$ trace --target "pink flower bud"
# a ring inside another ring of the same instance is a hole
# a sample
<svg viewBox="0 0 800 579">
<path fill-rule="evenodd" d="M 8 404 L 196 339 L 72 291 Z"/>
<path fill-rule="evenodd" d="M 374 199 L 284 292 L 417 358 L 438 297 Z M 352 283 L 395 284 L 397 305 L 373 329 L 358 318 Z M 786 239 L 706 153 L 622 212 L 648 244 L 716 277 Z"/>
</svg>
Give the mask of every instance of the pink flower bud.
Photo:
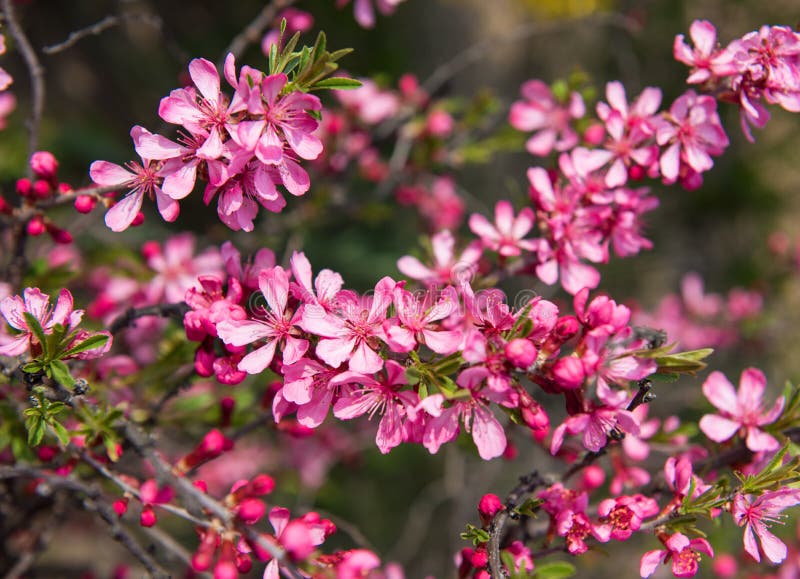
<svg viewBox="0 0 800 579">
<path fill-rule="evenodd" d="M 532 365 L 536 360 L 538 355 L 538 351 L 532 342 L 526 339 L 520 338 L 512 340 L 505 345 L 505 356 L 514 366 L 520 369 L 526 369 Z"/>
<path fill-rule="evenodd" d="M 252 568 L 252 561 L 249 556 L 245 554 L 240 553 L 236 555 L 235 565 L 238 571 L 245 574 L 250 572 Z"/>
<path fill-rule="evenodd" d="M 33 236 L 40 236 L 46 232 L 46 227 L 43 220 L 42 216 L 39 215 L 35 216 L 27 223 L 26 228 L 28 235 Z"/>
<path fill-rule="evenodd" d="M 122 517 L 127 511 L 128 505 L 128 498 L 123 498 L 117 500 L 113 502 L 112 507 L 118 517 Z"/>
<path fill-rule="evenodd" d="M 481 521 L 484 527 L 487 527 L 491 522 L 496 514 L 505 508 L 500 498 L 496 495 L 491 493 L 486 493 L 480 500 L 478 506 L 478 510 Z"/>
<path fill-rule="evenodd" d="M 55 243 L 65 245 L 69 244 L 73 242 L 72 236 L 67 230 L 59 228 L 49 223 L 46 227 L 47 231 Z"/>
<path fill-rule="evenodd" d="M 273 478 L 265 474 L 260 474 L 253 478 L 251 482 L 252 492 L 257 495 L 263 495 L 271 493 L 274 489 L 275 485 Z"/>
<path fill-rule="evenodd" d="M 7 201 L 5 198 L 0 195 L 0 213 L 4 214 L 9 215 L 11 214 L 13 210 L 11 206 Z"/>
<path fill-rule="evenodd" d="M 213 578 L 216 579 L 237 579 L 239 575 L 235 564 L 231 561 L 219 561 L 214 569 Z"/>
<path fill-rule="evenodd" d="M 604 483 L 606 477 L 603 469 L 596 465 L 589 465 L 582 471 L 582 478 L 583 488 L 588 491 L 598 488 Z"/>
<path fill-rule="evenodd" d="M 426 120 L 426 129 L 429 134 L 435 137 L 446 137 L 452 133 L 454 123 L 451 115 L 445 111 L 441 110 L 433 110 L 428 116 Z"/>
<path fill-rule="evenodd" d="M 632 165 L 628 170 L 628 174 L 630 179 L 634 181 L 639 181 L 643 180 L 646 175 L 646 170 L 642 167 L 638 165 Z"/>
<path fill-rule="evenodd" d="M 201 491 L 207 495 L 208 489 L 206 481 L 202 480 L 196 480 L 193 482 L 193 486 Z"/>
<path fill-rule="evenodd" d="M 191 562 L 191 566 L 194 571 L 201 572 L 205 571 L 209 569 L 211 565 L 213 552 L 199 551 L 192 556 Z"/>
<path fill-rule="evenodd" d="M 472 565 L 477 568 L 484 567 L 488 564 L 489 557 L 488 556 L 488 552 L 484 549 L 479 548 L 475 550 L 472 556 Z"/>
<path fill-rule="evenodd" d="M 209 455 L 213 455 L 215 456 L 221 454 L 225 449 L 228 440 L 218 429 L 213 429 L 206 434 L 198 447 L 198 450 L 203 453 Z"/>
<path fill-rule="evenodd" d="M 58 453 L 58 448 L 51 446 L 41 446 L 37 451 L 38 458 L 43 462 L 50 462 Z"/>
<path fill-rule="evenodd" d="M 738 571 L 738 564 L 735 557 L 727 553 L 718 553 L 713 563 L 713 570 L 714 574 L 723 579 L 731 578 L 736 576 Z"/>
<path fill-rule="evenodd" d="M 142 246 L 141 253 L 145 260 L 149 260 L 162 254 L 161 245 L 156 241 L 146 241 Z"/>
<path fill-rule="evenodd" d="M 419 82 L 415 75 L 407 73 L 400 77 L 398 83 L 398 87 L 404 98 L 412 98 L 416 96 L 419 89 Z"/>
<path fill-rule="evenodd" d="M 252 525 L 262 518 L 266 510 L 264 503 L 260 500 L 252 498 L 249 498 L 242 501 L 239 505 L 237 511 L 237 515 L 244 523 Z"/>
<path fill-rule="evenodd" d="M 57 188 L 57 192 L 60 194 L 67 194 L 72 192 L 73 188 L 70 184 L 61 182 L 63 183 L 58 184 Z"/>
<path fill-rule="evenodd" d="M 22 197 L 29 197 L 32 193 L 32 182 L 26 178 L 22 178 L 16 181 L 16 192 Z"/>
<path fill-rule="evenodd" d="M 93 196 L 87 195 L 80 195 L 76 197 L 74 204 L 75 208 L 79 213 L 86 214 L 90 213 L 94 208 L 96 204 L 96 200 Z"/>
<path fill-rule="evenodd" d="M 145 218 L 143 213 L 140 211 L 131 223 L 132 228 L 133 227 L 138 226 L 144 223 Z"/>
<path fill-rule="evenodd" d="M 570 355 L 569 357 L 561 358 L 553 365 L 552 371 L 556 381 L 561 388 L 568 389 L 576 389 L 582 386 L 585 379 L 585 374 L 583 364 L 579 358 Z"/>
<path fill-rule="evenodd" d="M 30 159 L 30 167 L 37 176 L 48 181 L 54 181 L 57 173 L 58 163 L 56 159 L 50 152 L 44 151 L 34 152 Z"/>
<path fill-rule="evenodd" d="M 584 132 L 583 137 L 587 144 L 597 146 L 601 144 L 605 137 L 605 127 L 600 123 L 592 123 Z"/>
<path fill-rule="evenodd" d="M 235 400 L 231 397 L 225 396 L 220 401 L 220 426 L 225 427 L 230 425 L 233 412 L 235 405 Z"/>
<path fill-rule="evenodd" d="M 141 526 L 146 527 L 151 527 L 155 525 L 157 521 L 156 515 L 151 505 L 146 505 L 143 509 L 140 518 L 140 522 Z"/>
<path fill-rule="evenodd" d="M 580 324 L 575 316 L 562 316 L 557 322 L 553 332 L 553 335 L 562 343 L 566 342 L 577 334 L 580 328 Z"/>
<path fill-rule="evenodd" d="M 34 182 L 32 188 L 32 195 L 38 199 L 42 200 L 46 199 L 51 195 L 52 191 L 50 184 L 46 181 L 41 179 Z"/>
</svg>

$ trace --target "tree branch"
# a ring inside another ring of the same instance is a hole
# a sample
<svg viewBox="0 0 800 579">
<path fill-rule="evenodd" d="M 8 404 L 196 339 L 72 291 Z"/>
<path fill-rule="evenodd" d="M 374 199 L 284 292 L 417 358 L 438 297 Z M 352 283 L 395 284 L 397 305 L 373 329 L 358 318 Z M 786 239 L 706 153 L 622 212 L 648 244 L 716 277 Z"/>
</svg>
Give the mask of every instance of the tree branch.
<svg viewBox="0 0 800 579">
<path fill-rule="evenodd" d="M 121 14 L 119 15 L 110 15 L 93 24 L 81 29 L 71 32 L 65 40 L 56 44 L 43 47 L 42 50 L 43 54 L 52 55 L 64 51 L 70 48 L 86 37 L 99 35 L 106 31 L 127 21 L 139 20 L 159 30 L 162 28 L 162 22 L 159 17 L 151 14 Z"/>
<path fill-rule="evenodd" d="M 32 106 L 28 124 L 28 160 L 38 150 L 39 132 L 45 101 L 45 87 L 44 72 L 37 55 L 16 17 L 13 0 L 2 0 L 3 10 L 8 28 L 15 41 L 28 69 L 31 83 L 31 94 Z M 28 178 L 32 177 L 32 170 L 29 165 L 26 170 Z"/>
</svg>

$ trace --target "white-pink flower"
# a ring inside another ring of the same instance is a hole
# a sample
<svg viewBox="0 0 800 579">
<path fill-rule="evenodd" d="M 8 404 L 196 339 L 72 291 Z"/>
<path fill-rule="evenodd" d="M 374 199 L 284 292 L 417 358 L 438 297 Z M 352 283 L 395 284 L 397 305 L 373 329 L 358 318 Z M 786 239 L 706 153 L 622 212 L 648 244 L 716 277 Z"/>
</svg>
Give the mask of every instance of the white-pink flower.
<svg viewBox="0 0 800 579">
<path fill-rule="evenodd" d="M 769 531 L 767 523 L 777 523 L 783 518 L 781 514 L 784 509 L 800 504 L 800 489 L 783 489 L 776 491 L 769 491 L 757 497 L 737 493 L 734 498 L 732 514 L 739 526 L 745 526 L 744 535 L 744 549 L 759 563 L 761 560 L 757 538 L 765 557 L 775 564 L 781 563 L 787 556 L 787 547 L 781 540 Z"/>
<path fill-rule="evenodd" d="M 244 357 L 238 365 L 239 369 L 251 374 L 260 373 L 272 362 L 279 341 L 285 341 L 282 360 L 286 364 L 291 364 L 302 358 L 308 348 L 308 341 L 294 336 L 299 332 L 293 328 L 299 321 L 298 313 L 287 310 L 289 291 L 289 273 L 279 266 L 261 272 L 259 279 L 259 287 L 268 307 L 259 312 L 264 319 L 222 321 L 217 326 L 219 337 L 227 344 L 239 347 L 264 340 L 264 343 Z"/>
<path fill-rule="evenodd" d="M 585 104 L 579 92 L 571 92 L 568 104 L 558 103 L 550 87 L 540 80 L 531 80 L 524 83 L 520 89 L 524 100 L 513 102 L 509 115 L 509 122 L 515 129 L 526 132 L 533 131 L 533 135 L 527 140 L 526 147 L 531 155 L 546 156 L 554 149 L 560 152 L 568 150 L 577 145 L 579 140 L 578 135 L 572 124 L 573 120 L 582 118 L 585 114 Z"/>
<path fill-rule="evenodd" d="M 766 385 L 766 378 L 760 370 L 750 367 L 742 372 L 739 385 L 738 393 L 724 375 L 718 371 L 712 372 L 702 386 L 703 393 L 709 401 L 721 411 L 719 414 L 709 414 L 702 417 L 699 424 L 701 430 L 712 440 L 719 443 L 726 441 L 740 431 L 746 437 L 746 445 L 753 452 L 776 450 L 781 444 L 771 435 L 760 428 L 775 421 L 781 414 L 784 404 L 784 398 L 780 397 L 768 412 L 763 411 L 762 401 Z"/>
<path fill-rule="evenodd" d="M 502 256 L 507 257 L 520 255 L 522 250 L 535 251 L 539 245 L 532 239 L 522 239 L 533 228 L 535 216 L 533 210 L 529 207 L 523 208 L 515 218 L 513 207 L 509 201 L 503 200 L 497 203 L 495 209 L 495 225 L 491 224 L 483 215 L 474 214 L 470 217 L 469 226 L 472 231 L 481 238 L 481 241 L 486 248 L 496 251 Z"/>
</svg>

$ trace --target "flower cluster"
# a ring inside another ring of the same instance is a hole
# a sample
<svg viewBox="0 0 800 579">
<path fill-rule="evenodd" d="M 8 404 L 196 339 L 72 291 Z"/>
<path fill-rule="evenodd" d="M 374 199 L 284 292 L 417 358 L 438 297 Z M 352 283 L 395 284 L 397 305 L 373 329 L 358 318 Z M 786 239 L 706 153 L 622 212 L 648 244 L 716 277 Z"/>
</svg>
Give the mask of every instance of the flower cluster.
<svg viewBox="0 0 800 579">
<path fill-rule="evenodd" d="M 203 199 L 208 205 L 216 196 L 219 218 L 232 229 L 251 231 L 259 205 L 270 211 L 280 212 L 287 203 L 276 186 L 280 185 L 293 195 L 303 195 L 310 188 L 309 176 L 297 161 L 315 159 L 322 152 L 322 143 L 313 133 L 319 124 L 311 113 L 322 108 L 317 96 L 286 90 L 288 78 L 284 73 L 268 75 L 250 67 L 243 67 L 237 77 L 234 57 L 229 53 L 224 66 L 224 78 L 233 90 L 232 97 L 222 92 L 219 73 L 213 63 L 205 59 L 194 59 L 188 67 L 194 86 L 174 90 L 160 102 L 159 114 L 166 122 L 180 126 L 183 131 L 177 143 L 138 126 L 130 132 L 142 163 L 132 161 L 127 168 L 105 161 L 95 161 L 90 168 L 91 179 L 99 185 L 129 187 L 131 191 L 108 211 L 105 222 L 113 231 L 123 231 L 137 219 L 145 195 L 155 196 L 159 211 L 166 221 L 174 221 L 179 213 L 179 202 L 193 191 L 198 175 L 208 176 Z"/>
</svg>

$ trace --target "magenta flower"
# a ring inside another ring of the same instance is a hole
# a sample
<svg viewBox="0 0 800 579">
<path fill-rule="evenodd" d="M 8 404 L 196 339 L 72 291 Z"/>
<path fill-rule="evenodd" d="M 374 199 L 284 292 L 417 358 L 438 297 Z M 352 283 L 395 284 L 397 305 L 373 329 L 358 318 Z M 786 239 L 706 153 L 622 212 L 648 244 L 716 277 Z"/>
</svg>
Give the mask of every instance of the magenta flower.
<svg viewBox="0 0 800 579">
<path fill-rule="evenodd" d="M 20 356 L 35 345 L 39 345 L 24 317 L 25 313 L 31 314 L 39 323 L 46 336 L 52 334 L 54 326 L 59 324 L 70 330 L 79 324 L 83 315 L 83 310 L 73 310 L 73 299 L 71 293 L 65 289 L 61 290 L 54 306 L 50 306 L 50 297 L 38 289 L 28 287 L 23 292 L 23 298 L 17 295 L 5 297 L 0 303 L 0 312 L 10 326 L 20 332 L 0 347 L 0 355 L 9 356 Z"/>
<path fill-rule="evenodd" d="M 744 537 L 744 548 L 757 562 L 761 561 L 757 537 L 764 555 L 773 563 L 778 565 L 787 557 L 787 548 L 785 544 L 768 530 L 768 523 L 779 523 L 783 517 L 780 513 L 785 509 L 800 504 L 800 490 L 794 489 L 783 489 L 776 491 L 769 491 L 755 498 L 751 495 L 743 495 L 738 493 L 734 496 L 732 515 L 739 526 L 745 526 Z"/>
<path fill-rule="evenodd" d="M 729 439 L 739 432 L 746 437 L 747 447 L 754 452 L 776 450 L 781 445 L 773 436 L 763 431 L 760 427 L 772 423 L 780 416 L 784 405 L 784 398 L 780 397 L 769 411 L 765 413 L 761 403 L 766 385 L 766 378 L 760 370 L 749 368 L 742 372 L 739 385 L 738 394 L 725 376 L 719 371 L 712 372 L 702 386 L 703 393 L 710 402 L 720 410 L 721 414 L 709 414 L 702 417 L 699 425 L 704 434 L 714 441 L 720 443 Z"/>
<path fill-rule="evenodd" d="M 655 516 L 659 513 L 659 505 L 654 499 L 638 494 L 631 496 L 624 496 L 606 499 L 600 502 L 598 506 L 598 514 L 602 523 L 607 524 L 610 528 L 610 539 L 622 541 L 627 540 L 635 531 L 639 530 L 644 519 Z"/>
<path fill-rule="evenodd" d="M 375 373 L 383 367 L 383 359 L 376 350 L 383 339 L 382 325 L 386 318 L 387 310 L 391 304 L 396 281 L 384 276 L 376 285 L 373 295 L 364 299 L 354 295 L 343 297 L 338 304 L 341 311 L 336 315 L 327 312 L 320 306 L 308 304 L 302 310 L 302 328 L 323 338 L 317 344 L 315 352 L 317 356 L 330 366 L 337 368 L 347 360 L 351 371 L 367 374 Z"/>
<path fill-rule="evenodd" d="M 452 283 L 459 285 L 470 280 L 476 272 L 482 251 L 481 241 L 476 240 L 470 243 L 456 259 L 455 250 L 455 239 L 452 233 L 446 229 L 435 234 L 431 238 L 431 244 L 434 262 L 432 266 L 424 265 L 417 257 L 407 256 L 401 257 L 397 263 L 398 270 L 409 278 L 417 280 L 429 285 L 448 284 Z"/>
<path fill-rule="evenodd" d="M 445 330 L 433 323 L 451 316 L 459 310 L 459 302 L 455 288 L 449 286 L 438 295 L 436 303 L 430 303 L 432 298 L 427 292 L 420 302 L 417 295 L 399 287 L 395 289 L 394 302 L 398 318 L 385 321 L 384 328 L 387 342 L 394 352 L 408 352 L 416 348 L 418 344 L 424 344 L 437 354 L 449 355 L 458 350 L 463 337 L 459 330 Z"/>
<path fill-rule="evenodd" d="M 509 122 L 517 130 L 535 132 L 527 141 L 526 148 L 532 155 L 546 156 L 554 149 L 560 152 L 570 149 L 577 145 L 579 140 L 578 135 L 572 125 L 573 120 L 582 118 L 585 114 L 585 104 L 579 92 L 571 92 L 568 104 L 562 104 L 557 101 L 551 89 L 540 80 L 532 80 L 522 84 L 521 91 L 524 100 L 513 103 L 509 116 Z"/>
<path fill-rule="evenodd" d="M 674 41 L 673 52 L 675 59 L 691 67 L 692 71 L 686 82 L 690 84 L 700 84 L 714 77 L 721 77 L 735 75 L 738 71 L 734 61 L 733 52 L 727 49 L 720 49 L 717 44 L 717 37 L 716 30 L 713 24 L 704 20 L 695 20 L 690 27 L 690 36 L 694 45 L 693 49 L 688 46 L 684 40 L 684 34 L 677 35 Z"/>
<path fill-rule="evenodd" d="M 297 313 L 287 309 L 289 293 L 289 273 L 279 266 L 261 272 L 259 279 L 259 286 L 268 306 L 261 311 L 262 319 L 240 321 L 234 320 L 226 320 L 219 323 L 217 329 L 219 336 L 225 343 L 238 347 L 263 340 L 264 343 L 244 357 L 239 364 L 239 369 L 252 374 L 260 373 L 272 362 L 279 341 L 284 341 L 283 362 L 289 364 L 296 362 L 306 353 L 309 344 L 307 340 L 295 336 L 300 332 L 293 327 L 300 321 Z"/>
<path fill-rule="evenodd" d="M 555 455 L 562 445 L 565 434 L 582 434 L 582 442 L 585 448 L 593 452 L 597 452 L 606 446 L 608 436 L 612 429 L 616 428 L 624 432 L 629 432 L 635 435 L 639 435 L 639 427 L 637 419 L 630 411 L 608 407 L 601 407 L 586 413 L 580 413 L 570 416 L 554 430 L 551 442 L 551 454 Z"/>
<path fill-rule="evenodd" d="M 495 209 L 495 222 L 493 226 L 483 215 L 474 214 L 470 217 L 469 226 L 472 231 L 481 238 L 484 247 L 496 251 L 503 257 L 516 256 L 520 255 L 522 250 L 535 251 L 539 245 L 533 239 L 522 239 L 533 227 L 535 220 L 534 211 L 528 207 L 522 209 L 515 218 L 513 208 L 510 202 L 503 200 L 497 203 Z"/>
<path fill-rule="evenodd" d="M 387 360 L 385 368 L 385 376 L 380 376 L 380 382 L 368 381 L 359 388 L 353 388 L 346 394 L 340 397 L 334 405 L 334 416 L 341 420 L 348 420 L 367 413 L 371 418 L 376 413 L 382 415 L 374 442 L 384 455 L 404 441 L 404 424 L 408 416 L 419 402 L 419 397 L 415 392 L 400 389 L 403 385 L 407 384 L 404 367 L 392 360 Z"/>
<path fill-rule="evenodd" d="M 666 147 L 661 155 L 660 162 L 661 173 L 667 183 L 674 183 L 681 174 L 681 168 L 688 168 L 697 173 L 702 173 L 714 167 L 712 157 L 720 155 L 728 145 L 729 141 L 718 116 L 716 99 L 707 95 L 698 96 L 694 91 L 689 90 L 675 100 L 670 109 L 669 114 L 656 132 L 656 138 L 659 146 Z"/>
<path fill-rule="evenodd" d="M 692 577 L 697 573 L 702 552 L 713 558 L 714 554 L 712 547 L 706 539 L 698 538 L 692 540 L 680 533 L 675 533 L 665 542 L 666 550 L 655 550 L 647 552 L 642 556 L 640 566 L 640 574 L 643 579 L 652 575 L 660 563 L 666 563 L 671 560 L 672 573 L 677 577 Z"/>
</svg>

